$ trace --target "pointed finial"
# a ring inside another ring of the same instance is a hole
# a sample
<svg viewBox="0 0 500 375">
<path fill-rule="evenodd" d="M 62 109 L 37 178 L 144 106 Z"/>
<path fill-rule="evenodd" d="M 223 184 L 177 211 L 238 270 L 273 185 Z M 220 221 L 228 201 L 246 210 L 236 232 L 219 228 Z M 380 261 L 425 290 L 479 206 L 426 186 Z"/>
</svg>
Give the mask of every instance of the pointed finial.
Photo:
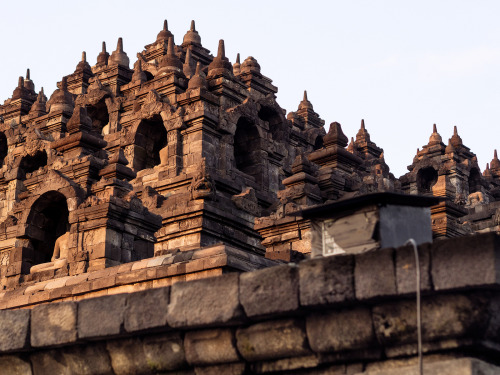
<svg viewBox="0 0 500 375">
<path fill-rule="evenodd" d="M 195 73 L 195 75 L 200 75 L 201 66 L 200 62 L 197 62 Z"/>
<path fill-rule="evenodd" d="M 66 76 L 62 78 L 61 85 L 61 90 L 63 91 L 67 91 L 67 78 Z"/>
<path fill-rule="evenodd" d="M 365 125 L 364 120 L 363 118 L 361 121 L 361 129 L 365 129 Z"/>
<path fill-rule="evenodd" d="M 40 92 L 43 96 L 44 94 L 44 89 L 42 86 Z"/>
<path fill-rule="evenodd" d="M 307 101 L 308 100 L 307 96 L 307 92 L 308 91 L 304 90 L 303 99 L 303 101 Z"/>
<path fill-rule="evenodd" d="M 82 62 L 86 62 L 86 53 L 84 50 L 82 53 L 82 61 L 81 59 Z"/>
<path fill-rule="evenodd" d="M 195 26 L 195 21 L 193 20 L 191 20 L 190 31 L 196 31 Z"/>
<path fill-rule="evenodd" d="M 191 48 L 187 48 L 185 60 L 185 64 L 190 64 L 191 62 Z"/>
<path fill-rule="evenodd" d="M 167 56 L 173 56 L 174 54 L 174 46 L 173 37 L 169 37 L 168 41 L 167 52 Z"/>
<path fill-rule="evenodd" d="M 240 53 L 238 53 L 237 52 L 236 63 L 240 64 Z"/>
<path fill-rule="evenodd" d="M 225 57 L 225 48 L 224 41 L 225 40 L 221 39 L 219 41 L 217 57 L 221 59 L 224 59 Z"/>
<path fill-rule="evenodd" d="M 433 124 L 433 133 L 437 133 L 437 128 L 436 124 Z"/>
<path fill-rule="evenodd" d="M 457 126 L 454 126 L 454 135 L 458 135 Z"/>
<path fill-rule="evenodd" d="M 497 151 L 495 148 L 494 153 L 494 159 L 498 159 Z"/>
<path fill-rule="evenodd" d="M 24 85 L 24 78 L 21 76 L 20 75 L 18 82 L 18 87 L 23 87 Z"/>
<path fill-rule="evenodd" d="M 123 41 L 122 37 L 119 37 L 117 44 L 117 51 L 119 52 L 123 52 Z"/>
<path fill-rule="evenodd" d="M 104 40 L 102 43 L 102 53 L 106 53 L 106 43 Z"/>
<path fill-rule="evenodd" d="M 164 31 L 168 31 L 168 23 L 166 19 L 165 18 L 163 25 L 163 29 Z"/>
<path fill-rule="evenodd" d="M 30 70 L 28 67 L 26 74 L 26 79 L 29 80 L 30 80 Z"/>
</svg>

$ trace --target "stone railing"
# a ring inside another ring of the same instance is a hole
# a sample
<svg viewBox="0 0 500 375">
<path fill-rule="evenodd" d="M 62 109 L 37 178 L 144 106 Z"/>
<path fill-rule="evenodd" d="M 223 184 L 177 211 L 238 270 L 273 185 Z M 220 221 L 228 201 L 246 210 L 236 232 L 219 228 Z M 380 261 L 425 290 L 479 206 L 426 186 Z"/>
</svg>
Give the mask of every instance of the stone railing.
<svg viewBox="0 0 500 375">
<path fill-rule="evenodd" d="M 31 309 L 0 310 L 0 366 L 3 374 L 242 374 L 266 373 L 315 374 L 416 374 L 416 355 L 415 268 L 412 248 L 405 248 L 385 249 L 355 256 L 349 255 L 303 261 L 298 265 L 283 265 L 240 274 L 234 273 L 126 294 L 119 294 L 68 302 L 42 304 Z M 420 247 L 422 276 L 422 326 L 425 375 L 498 374 L 500 353 L 500 236 L 487 234 L 442 241 Z"/>
</svg>

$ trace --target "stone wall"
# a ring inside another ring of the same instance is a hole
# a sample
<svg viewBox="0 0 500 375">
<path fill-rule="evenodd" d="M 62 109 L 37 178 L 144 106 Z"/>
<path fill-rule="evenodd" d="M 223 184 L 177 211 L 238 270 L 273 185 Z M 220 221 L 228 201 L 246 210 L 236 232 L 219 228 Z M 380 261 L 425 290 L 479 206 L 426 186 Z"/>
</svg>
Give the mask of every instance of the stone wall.
<svg viewBox="0 0 500 375">
<path fill-rule="evenodd" d="M 416 338 L 414 257 L 412 248 L 404 247 L 360 254 L 307 260 L 295 265 L 283 265 L 240 274 L 232 273 L 212 278 L 176 283 L 172 286 L 70 302 L 44 304 L 30 309 L 0 310 L 0 364 L 3 374 L 254 374 L 262 373 L 295 374 L 416 374 Z M 500 331 L 499 307 L 500 236 L 485 234 L 438 242 L 420 247 L 423 297 L 422 306 L 425 374 L 498 374 Z"/>
</svg>

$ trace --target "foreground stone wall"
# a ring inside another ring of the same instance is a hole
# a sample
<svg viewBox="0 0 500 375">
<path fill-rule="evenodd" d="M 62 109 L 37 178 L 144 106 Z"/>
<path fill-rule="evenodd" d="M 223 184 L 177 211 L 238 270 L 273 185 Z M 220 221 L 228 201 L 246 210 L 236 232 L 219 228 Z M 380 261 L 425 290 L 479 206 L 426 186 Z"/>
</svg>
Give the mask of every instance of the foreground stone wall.
<svg viewBox="0 0 500 375">
<path fill-rule="evenodd" d="M 212 278 L 176 283 L 171 286 L 126 294 L 111 295 L 78 301 L 46 304 L 27 309 L 0 310 L 0 366 L 3 374 L 249 374 L 257 373 L 324 374 L 416 374 L 416 333 L 414 265 L 412 248 L 398 248 L 362 254 L 306 260 L 297 265 L 283 265 L 240 274 L 232 273 Z M 485 234 L 421 245 L 423 332 L 426 374 L 499 374 L 500 294 L 498 288 L 500 263 L 500 236 Z"/>
</svg>

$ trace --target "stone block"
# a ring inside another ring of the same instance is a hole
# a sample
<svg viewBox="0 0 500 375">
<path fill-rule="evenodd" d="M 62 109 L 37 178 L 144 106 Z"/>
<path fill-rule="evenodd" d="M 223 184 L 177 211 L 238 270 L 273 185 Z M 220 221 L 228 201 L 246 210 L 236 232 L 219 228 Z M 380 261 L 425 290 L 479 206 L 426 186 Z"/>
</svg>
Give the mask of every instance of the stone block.
<svg viewBox="0 0 500 375">
<path fill-rule="evenodd" d="M 160 329 L 165 329 L 168 327 L 167 322 L 167 314 L 170 295 L 170 287 L 151 289 L 133 293 L 128 295 L 127 306 L 125 312 L 124 328 L 128 332 L 133 332 L 155 328 Z"/>
<path fill-rule="evenodd" d="M 32 375 L 32 370 L 30 362 L 25 360 L 18 356 L 12 355 L 5 355 L 0 357 L 0 367 L 2 375 L 18 375 L 20 374 L 25 375 Z"/>
<path fill-rule="evenodd" d="M 355 290 L 356 298 L 361 300 L 394 295 L 396 294 L 396 283 L 393 256 L 394 248 L 381 249 L 355 255 Z"/>
<path fill-rule="evenodd" d="M 212 330 L 190 331 L 185 334 L 184 343 L 186 354 L 186 358 L 189 364 L 194 365 L 210 365 L 212 364 L 238 362 L 239 358 L 236 348 L 234 334 L 230 329 L 214 329 Z"/>
<path fill-rule="evenodd" d="M 373 330 L 371 314 L 369 309 L 365 308 L 355 308 L 353 309 L 347 309 L 325 313 L 314 313 L 307 316 L 306 321 L 307 334 L 312 351 L 323 353 L 371 348 L 377 344 Z"/>
<path fill-rule="evenodd" d="M 186 358 L 184 349 L 182 339 L 179 333 L 166 333 L 161 335 L 149 336 L 143 339 L 143 348 L 146 361 L 150 370 L 162 372 L 165 371 L 174 371 L 186 367 Z"/>
<path fill-rule="evenodd" d="M 272 361 L 263 361 L 252 364 L 252 370 L 256 373 L 281 373 L 285 371 L 290 374 L 292 370 L 296 370 L 292 373 L 296 374 L 296 371 L 307 369 L 309 369 L 300 374 L 308 374 L 321 364 L 321 361 L 319 357 L 315 355 L 310 355 L 306 356 L 302 356 L 280 359 Z M 345 366 L 340 366 L 343 371 Z M 344 375 L 344 371 L 338 373 Z M 332 373 L 337 375 L 337 371 Z M 312 373 L 316 375 L 316 372 Z M 327 373 L 331 375 L 331 372 Z"/>
<path fill-rule="evenodd" d="M 269 321 L 255 324 L 247 328 L 240 329 L 236 330 L 237 347 L 240 354 L 247 360 L 252 362 L 256 361 L 307 355 L 311 354 L 307 341 L 307 337 L 303 321 L 296 319 L 288 319 L 286 320 Z"/>
<path fill-rule="evenodd" d="M 111 365 L 109 357 L 103 344 L 93 344 L 91 345 L 74 346 L 57 349 L 36 352 L 31 355 L 31 359 L 34 374 L 88 375 L 106 375 L 112 373 Z"/>
<path fill-rule="evenodd" d="M 85 299 L 79 302 L 78 313 L 78 334 L 79 338 L 103 337 L 117 335 L 121 333 L 121 327 L 124 321 L 124 315 L 127 297 L 126 293 L 95 298 Z"/>
<path fill-rule="evenodd" d="M 239 274 L 227 274 L 216 277 L 197 280 L 186 282 L 179 282 L 172 285 L 170 301 L 167 316 L 167 321 L 169 325 L 176 328 L 234 324 L 242 319 L 243 315 L 239 300 Z"/>
<path fill-rule="evenodd" d="M 38 347 L 67 344 L 77 341 L 77 302 L 62 302 L 43 305 L 34 307 L 31 314 L 31 346 Z"/>
<path fill-rule="evenodd" d="M 29 342 L 30 312 L 29 310 L 0 310 L 0 352 L 6 352 L 25 348 Z"/>
<path fill-rule="evenodd" d="M 281 314 L 297 310 L 299 307 L 299 285 L 298 270 L 296 266 L 282 265 L 284 266 L 271 267 L 257 271 L 244 273 L 240 275 L 240 300 L 245 312 L 248 317 L 255 317 L 273 314 Z"/>
<path fill-rule="evenodd" d="M 412 246 L 405 246 L 395 250 L 396 259 L 396 263 L 395 267 L 396 273 L 397 290 L 398 294 L 416 293 L 416 266 L 414 250 Z M 421 279 L 420 286 L 421 291 L 427 291 L 432 289 L 430 277 L 430 252 L 431 244 L 427 243 L 418 246 L 418 250 L 420 270 L 420 275 Z"/>
<path fill-rule="evenodd" d="M 351 255 L 340 255 L 338 256 L 318 258 L 301 262 L 299 266 L 300 304 L 303 306 L 317 306 L 335 303 L 340 303 L 353 300 L 355 298 L 354 281 L 354 257 Z"/>
<path fill-rule="evenodd" d="M 480 338 L 485 333 L 490 317 L 488 302 L 488 297 L 477 295 L 472 296 L 460 295 L 442 295 L 422 299 L 422 333 L 424 342 L 436 342 L 446 340 Z M 391 356 L 412 354 L 416 353 L 417 330 L 416 323 L 416 302 L 407 300 L 383 304 L 373 307 L 373 325 L 378 341 L 386 347 L 395 347 L 390 353 L 386 350 Z"/>
<path fill-rule="evenodd" d="M 450 239 L 433 243 L 432 248 L 432 278 L 435 290 L 440 290 L 457 288 L 474 287 L 486 285 L 498 285 L 500 278 L 500 237 L 494 233 L 487 233 Z"/>
<path fill-rule="evenodd" d="M 140 339 L 136 338 L 132 338 L 128 339 L 124 339 L 107 341 L 106 348 L 110 358 L 113 371 L 115 375 L 133 375 L 142 373 L 142 371 L 147 369 L 151 371 L 147 363 L 142 343 Z"/>
<path fill-rule="evenodd" d="M 213 366 L 199 367 L 195 367 L 195 375 L 241 375 L 245 374 L 246 367 L 245 363 L 230 363 L 232 364 L 217 365 Z"/>
<path fill-rule="evenodd" d="M 459 358 L 428 362 L 424 360 L 423 370 L 425 375 L 495 375 L 500 373 L 500 367 L 488 363 L 474 358 Z M 363 374 L 370 375 L 398 375 L 402 374 L 413 375 L 418 375 L 418 370 L 417 365 L 412 365 L 410 366 L 403 366 L 396 368 L 391 368 L 380 370 L 370 370 L 363 372 Z"/>
</svg>

